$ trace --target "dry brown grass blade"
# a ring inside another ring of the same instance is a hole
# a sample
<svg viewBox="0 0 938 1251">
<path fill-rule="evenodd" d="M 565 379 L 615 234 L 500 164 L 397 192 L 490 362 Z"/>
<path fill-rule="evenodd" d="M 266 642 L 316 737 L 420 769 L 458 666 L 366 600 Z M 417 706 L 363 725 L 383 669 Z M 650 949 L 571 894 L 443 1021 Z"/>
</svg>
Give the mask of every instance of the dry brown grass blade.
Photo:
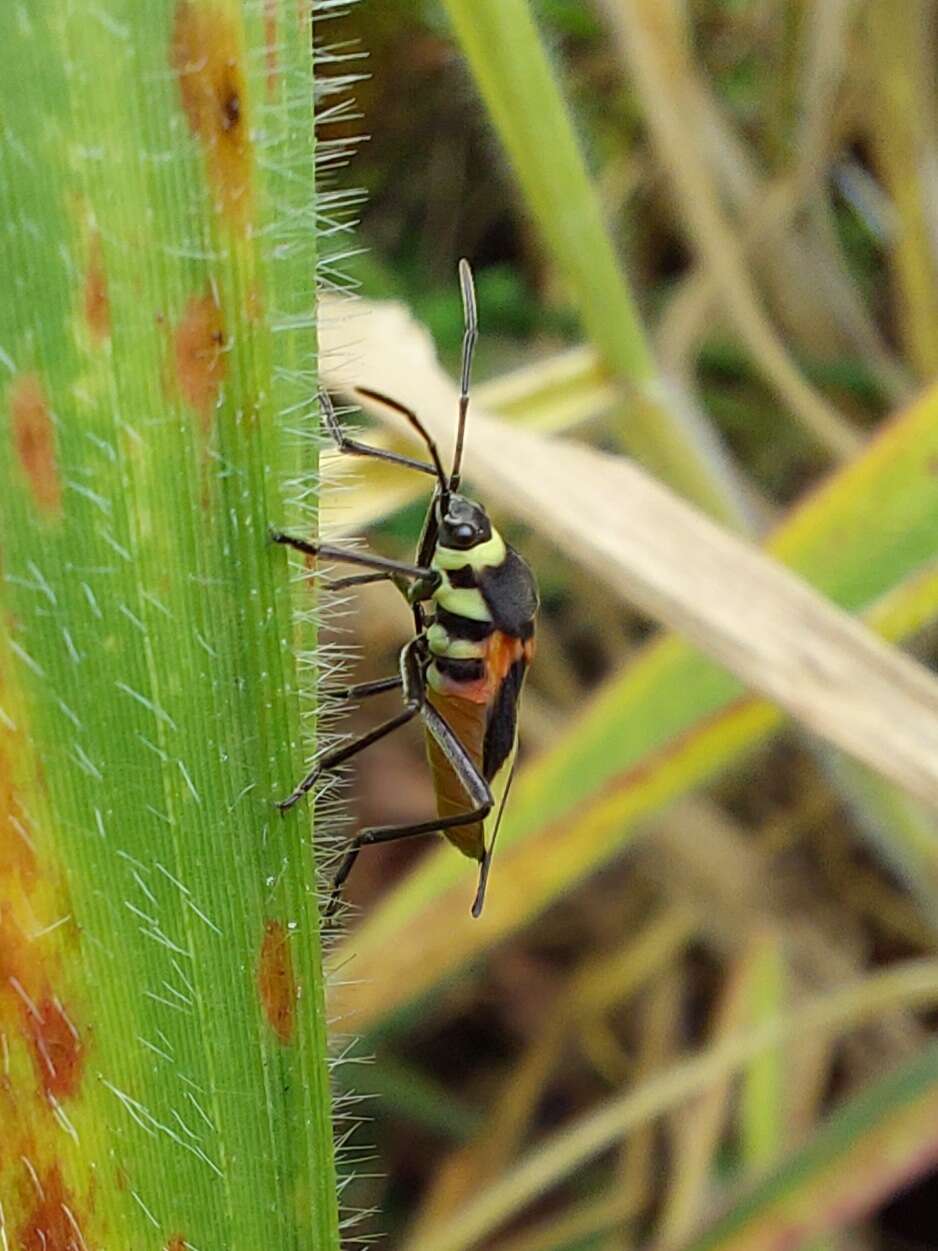
<svg viewBox="0 0 938 1251">
<path fill-rule="evenodd" d="M 709 1179 L 714 1169 L 714 1160 L 729 1113 L 731 1084 L 729 1079 L 715 1083 L 696 1100 L 691 1102 L 673 1122 L 672 1164 L 660 1215 L 656 1227 L 656 1242 L 666 1246 L 679 1246 L 689 1239 L 700 1222 Z M 716 1005 L 710 1036 L 711 1045 L 717 1045 L 743 1028 L 746 1023 L 745 1007 L 759 935 L 749 939 L 748 946 L 730 968 Z"/>
<path fill-rule="evenodd" d="M 776 314 L 794 344 L 819 355 L 850 350 L 863 357 L 894 404 L 909 392 L 908 372 L 889 350 L 844 262 L 839 241 L 828 228 L 825 184 L 822 174 L 824 154 L 833 151 L 843 126 L 843 103 L 838 104 L 838 92 L 850 27 L 856 16 L 857 0 L 827 0 L 814 6 L 807 16 L 803 60 L 804 102 L 792 167 L 769 183 L 710 85 L 692 64 L 687 64 L 681 87 L 690 103 L 684 120 L 720 185 L 720 193 L 735 217 L 744 258 L 761 276 Z M 689 358 L 709 328 L 719 293 L 709 269 L 700 263 L 679 285 L 659 323 L 656 340 L 660 355 L 669 368 L 684 374 L 690 367 Z M 685 25 L 678 33 L 686 41 L 691 37 Z M 807 221 L 798 217 L 808 207 Z"/>
<path fill-rule="evenodd" d="M 681 87 L 689 71 L 684 43 L 673 36 L 673 21 L 658 0 L 602 0 L 601 6 L 632 77 L 660 155 L 673 184 L 695 248 L 706 263 L 736 329 L 766 377 L 793 414 L 814 437 L 836 457 L 847 457 L 857 450 L 861 440 L 856 431 L 806 381 L 793 362 L 765 312 L 739 250 L 737 238 L 720 205 L 713 178 L 697 146 L 688 140 L 685 118 L 692 106 L 692 99 Z"/>
<path fill-rule="evenodd" d="M 572 442 L 549 439 L 498 423 L 474 410 L 466 467 L 470 478 L 486 483 L 486 498 L 514 511 L 630 602 L 676 630 L 808 728 L 852 754 L 927 803 L 938 807 L 938 683 L 924 668 L 887 645 L 771 559 L 712 522 L 627 461 Z M 376 305 L 362 321 L 356 382 L 384 391 L 417 407 L 445 450 L 450 445 L 456 390 L 436 361 L 430 339 L 400 305 Z"/>
<path fill-rule="evenodd" d="M 763 930 L 783 933 L 794 996 L 833 988 L 860 975 L 868 958 L 866 937 L 851 910 L 819 889 L 814 881 L 778 872 L 778 858 L 761 850 L 748 829 L 737 824 L 726 811 L 704 798 L 675 803 L 643 845 L 635 869 L 655 883 L 673 906 L 693 899 L 701 920 L 700 938 L 724 959 L 734 959 Z M 870 1059 L 861 1079 L 870 1081 L 883 1066 L 903 1060 L 924 1044 L 924 1031 L 908 1014 L 883 1015 L 857 1042 L 858 1050 Z M 801 1078 L 791 1097 L 792 1122 L 806 1128 L 813 1097 Z M 804 1059 L 804 1048 L 799 1048 L 798 1061 Z"/>
<path fill-rule="evenodd" d="M 936 31 L 934 6 L 926 0 L 880 0 L 868 6 L 868 49 L 871 83 L 869 123 L 874 157 L 893 202 L 895 216 L 892 264 L 898 322 L 907 357 L 922 378 L 931 378 L 938 367 L 938 265 L 934 232 L 935 199 L 938 194 L 938 152 L 933 131 L 936 100 L 933 73 Z"/>
</svg>

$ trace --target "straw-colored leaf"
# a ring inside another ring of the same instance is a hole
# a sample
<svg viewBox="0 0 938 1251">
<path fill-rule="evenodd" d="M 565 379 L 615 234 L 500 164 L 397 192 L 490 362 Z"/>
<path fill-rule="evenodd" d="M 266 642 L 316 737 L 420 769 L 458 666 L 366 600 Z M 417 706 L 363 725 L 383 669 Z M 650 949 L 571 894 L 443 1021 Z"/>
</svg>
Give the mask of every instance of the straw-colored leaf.
<svg viewBox="0 0 938 1251">
<path fill-rule="evenodd" d="M 653 643 L 596 699 L 554 748 L 519 777 L 507 812 L 486 916 L 479 925 L 453 926 L 472 887 L 462 862 L 447 848 L 434 855 L 357 932 L 346 950 L 356 952 L 355 972 L 366 984 L 337 991 L 338 1006 L 368 1024 L 432 985 L 533 916 L 561 892 L 624 845 L 639 821 L 760 743 L 783 723 L 779 711 L 744 695 L 742 684 L 674 638 Z M 897 419 L 861 457 L 793 512 L 770 539 L 769 551 L 799 570 L 841 606 L 856 611 L 915 573 L 935 552 L 938 498 L 932 464 L 938 449 L 938 393 L 932 391 Z M 434 361 L 428 338 L 394 305 L 361 322 L 361 352 L 354 376 L 416 405 L 445 448 L 451 436 L 455 391 Z M 477 422 L 467 448 L 470 474 L 487 485 L 487 497 L 509 509 L 538 491 L 538 481 L 509 464 L 507 437 L 520 434 Z M 892 637 L 903 637 L 936 614 L 936 578 L 926 570 L 883 605 L 877 627 Z M 554 522 L 554 492 L 563 500 L 563 474 L 558 472 L 529 516 L 579 556 L 582 542 Z M 617 532 L 598 536 L 604 554 L 594 568 L 610 579 L 618 567 Z M 738 622 L 743 652 L 751 658 L 767 645 Z M 631 503 L 598 499 L 586 501 L 585 509 L 622 509 L 632 521 Z M 751 604 L 744 587 L 726 587 L 747 622 Z M 597 455 L 571 444 L 564 452 L 576 465 Z M 639 481 L 630 466 L 616 464 L 631 484 Z M 769 641 L 788 625 L 768 623 Z M 801 699 L 801 690 L 781 690 L 778 697 Z M 637 531 L 646 533 L 647 517 L 635 516 Z M 628 552 L 636 545 L 620 523 Z M 695 548 L 678 555 L 693 564 Z M 873 737 L 878 739 L 879 713 L 874 714 Z M 646 536 L 657 548 L 661 536 Z"/>
</svg>

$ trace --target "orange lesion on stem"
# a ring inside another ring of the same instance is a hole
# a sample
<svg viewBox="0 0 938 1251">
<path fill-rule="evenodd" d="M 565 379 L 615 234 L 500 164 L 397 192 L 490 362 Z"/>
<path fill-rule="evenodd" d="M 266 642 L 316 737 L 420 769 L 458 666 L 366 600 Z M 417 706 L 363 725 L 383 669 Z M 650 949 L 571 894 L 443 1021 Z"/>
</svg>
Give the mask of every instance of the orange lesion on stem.
<svg viewBox="0 0 938 1251">
<path fill-rule="evenodd" d="M 278 1041 L 283 1044 L 289 1043 L 293 1038 L 298 990 L 289 943 L 289 933 L 281 921 L 267 920 L 265 927 L 257 969 L 257 984 L 264 1016 Z"/>
<path fill-rule="evenodd" d="M 87 259 L 84 289 L 84 315 L 91 339 L 96 346 L 101 346 L 110 336 L 110 309 L 108 288 L 100 235 L 96 228 L 89 233 L 87 249 Z"/>
<path fill-rule="evenodd" d="M 207 173 L 215 198 L 216 211 L 233 227 L 242 232 L 246 230 L 252 207 L 253 151 L 247 116 L 247 89 L 242 46 L 237 25 L 223 7 L 181 0 L 176 5 L 169 51 L 169 62 L 178 79 L 181 101 L 190 130 L 201 146 Z"/>
<path fill-rule="evenodd" d="M 198 413 L 204 430 L 208 430 L 225 374 L 225 337 L 221 311 L 212 294 L 207 292 L 203 295 L 190 297 L 173 336 L 172 368 L 178 389 L 187 405 Z"/>
<path fill-rule="evenodd" d="M 278 0 L 264 0 L 264 24 L 266 67 L 266 83 L 268 98 L 273 99 L 276 94 L 279 78 L 278 21 L 277 8 Z"/>
<path fill-rule="evenodd" d="M 56 454 L 54 425 L 43 380 L 37 372 L 25 372 L 14 377 L 8 388 L 7 401 L 10 414 L 13 445 L 17 460 L 24 475 L 38 511 L 46 517 L 52 519 L 59 517 L 62 509 L 62 490 Z"/>
<path fill-rule="evenodd" d="M 0 806 L 0 1038 L 3 1042 L 0 1069 L 0 1123 L 3 1127 L 0 1155 L 0 1192 L 4 1197 L 4 1217 L 11 1245 L 29 1251 L 67 1251 L 74 1246 L 95 1245 L 91 1197 L 94 1186 L 91 1163 L 74 1150 L 62 1125 L 73 1125 L 86 1074 L 89 1032 L 74 992 L 75 979 L 70 976 L 78 935 L 64 884 L 49 847 L 47 806 L 24 701 L 13 673 L 5 637 L 0 631 Z"/>
</svg>

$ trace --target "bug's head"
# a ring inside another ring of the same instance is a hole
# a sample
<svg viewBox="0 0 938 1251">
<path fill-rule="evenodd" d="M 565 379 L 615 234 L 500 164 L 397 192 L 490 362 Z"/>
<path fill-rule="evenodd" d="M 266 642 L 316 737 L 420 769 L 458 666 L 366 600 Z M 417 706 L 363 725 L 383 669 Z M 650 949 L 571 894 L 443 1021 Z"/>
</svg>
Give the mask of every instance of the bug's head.
<svg viewBox="0 0 938 1251">
<path fill-rule="evenodd" d="M 460 550 L 468 550 L 488 540 L 492 534 L 491 524 L 483 507 L 464 496 L 454 493 L 449 493 L 438 506 L 439 542 L 442 547 Z"/>
</svg>

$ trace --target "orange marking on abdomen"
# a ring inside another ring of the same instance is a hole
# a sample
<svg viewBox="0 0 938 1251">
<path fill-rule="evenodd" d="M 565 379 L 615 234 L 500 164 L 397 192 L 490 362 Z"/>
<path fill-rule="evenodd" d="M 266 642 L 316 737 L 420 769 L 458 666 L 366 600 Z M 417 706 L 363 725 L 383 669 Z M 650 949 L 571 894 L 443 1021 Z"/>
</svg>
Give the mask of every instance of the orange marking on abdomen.
<svg viewBox="0 0 938 1251">
<path fill-rule="evenodd" d="M 429 701 L 445 720 L 455 734 L 480 773 L 482 769 L 482 759 L 487 716 L 487 704 L 459 696 L 430 689 L 427 693 Z M 426 737 L 428 754 L 437 802 L 437 812 L 440 817 L 447 817 L 471 811 L 472 805 L 455 771 L 431 733 L 427 730 Z M 479 861 L 484 851 L 483 823 L 479 822 L 445 831 L 445 837 L 466 856 Z"/>
<path fill-rule="evenodd" d="M 482 679 L 464 683 L 440 674 L 442 690 L 428 689 L 428 700 L 444 718 L 482 774 L 485 736 L 489 709 L 501 684 L 515 661 L 528 655 L 528 643 L 496 630 L 490 637 L 483 660 L 485 670 Z M 472 806 L 459 778 L 429 730 L 426 736 L 439 817 L 446 817 L 470 811 Z M 457 827 L 445 832 L 445 837 L 468 857 L 480 860 L 484 852 L 484 827 L 482 821 L 461 827 Z"/>
<path fill-rule="evenodd" d="M 527 654 L 528 644 L 515 637 L 496 630 L 488 639 L 485 652 L 481 657 L 484 667 L 483 677 L 466 682 L 439 673 L 439 684 L 443 695 L 454 697 L 477 704 L 488 704 L 492 702 L 499 685 L 508 673 L 514 661 Z"/>
</svg>

